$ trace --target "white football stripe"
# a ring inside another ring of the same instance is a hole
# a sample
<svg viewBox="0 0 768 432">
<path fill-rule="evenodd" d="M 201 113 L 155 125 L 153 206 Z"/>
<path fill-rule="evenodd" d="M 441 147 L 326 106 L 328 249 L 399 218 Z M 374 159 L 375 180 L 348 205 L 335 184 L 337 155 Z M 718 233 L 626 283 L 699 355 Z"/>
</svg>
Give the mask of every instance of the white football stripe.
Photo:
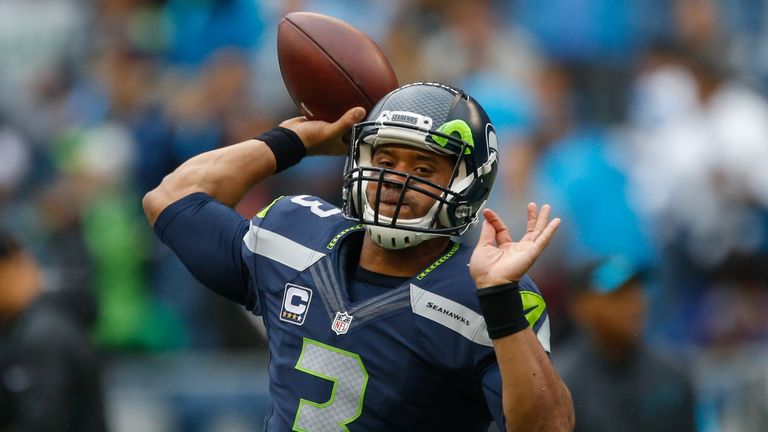
<svg viewBox="0 0 768 432">
<path fill-rule="evenodd" d="M 549 317 L 547 316 L 544 322 L 540 327 L 536 334 L 539 341 L 543 348 L 547 353 L 551 353 L 550 340 L 550 326 Z"/>
<path fill-rule="evenodd" d="M 492 347 L 492 342 L 487 332 L 487 327 L 483 316 L 467 307 L 447 298 L 422 289 L 411 283 L 410 288 L 412 311 L 417 314 L 457 332 L 469 340 L 482 345 Z M 539 341 L 545 351 L 550 353 L 550 326 L 548 315 L 536 334 Z M 442 309 L 441 311 L 429 306 L 429 303 Z M 465 318 L 463 320 L 456 317 Z"/>
<path fill-rule="evenodd" d="M 471 341 L 486 346 L 493 346 L 492 342 L 487 333 L 486 326 L 483 316 L 464 306 L 454 301 L 422 289 L 412 283 L 410 287 L 412 311 L 417 314 L 444 326 L 460 334 Z M 450 313 L 442 312 L 430 306 L 430 304 Z"/>
<path fill-rule="evenodd" d="M 308 248 L 288 238 L 276 233 L 260 227 L 251 224 L 250 228 L 243 240 L 249 250 L 255 254 L 266 257 L 299 271 L 303 271 L 326 255 L 326 254 Z"/>
</svg>

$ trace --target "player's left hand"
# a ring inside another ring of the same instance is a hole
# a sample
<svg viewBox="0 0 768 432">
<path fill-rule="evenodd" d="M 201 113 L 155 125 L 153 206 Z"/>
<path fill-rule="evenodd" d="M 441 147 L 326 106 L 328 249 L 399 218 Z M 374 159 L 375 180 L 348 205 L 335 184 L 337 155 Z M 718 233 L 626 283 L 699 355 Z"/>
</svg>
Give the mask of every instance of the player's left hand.
<svg viewBox="0 0 768 432">
<path fill-rule="evenodd" d="M 524 236 L 517 242 L 513 241 L 507 227 L 496 213 L 489 209 L 484 209 L 483 214 L 485 218 L 479 240 L 470 259 L 470 272 L 476 284 L 478 289 L 504 284 L 519 280 L 529 269 L 547 246 L 560 224 L 559 217 L 549 221 L 551 209 L 550 205 L 544 205 L 538 213 L 536 203 L 529 203 L 527 209 L 527 230 Z"/>
</svg>

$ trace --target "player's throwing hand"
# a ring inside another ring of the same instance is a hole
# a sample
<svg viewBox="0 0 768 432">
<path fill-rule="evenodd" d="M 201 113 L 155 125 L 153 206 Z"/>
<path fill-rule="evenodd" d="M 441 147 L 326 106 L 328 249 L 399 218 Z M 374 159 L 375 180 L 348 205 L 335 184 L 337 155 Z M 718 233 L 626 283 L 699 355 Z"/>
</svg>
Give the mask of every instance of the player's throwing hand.
<svg viewBox="0 0 768 432">
<path fill-rule="evenodd" d="M 504 284 L 519 280 L 529 269 L 547 246 L 561 222 L 559 217 L 549 221 L 551 209 L 550 205 L 544 205 L 538 212 L 536 203 L 528 203 L 527 212 L 527 229 L 525 235 L 517 242 L 513 241 L 507 227 L 498 215 L 490 209 L 485 209 L 483 213 L 485 218 L 479 240 L 470 259 L 470 272 L 476 284 L 478 289 Z"/>
<path fill-rule="evenodd" d="M 349 110 L 341 117 L 333 123 L 317 120 L 309 120 L 305 117 L 297 117 L 289 119 L 281 123 L 280 126 L 293 130 L 299 137 L 307 149 L 307 155 L 342 155 L 347 153 L 347 146 L 342 140 L 342 136 L 350 130 L 354 124 L 360 121 L 364 118 L 366 113 L 364 108 L 356 107 Z"/>
</svg>

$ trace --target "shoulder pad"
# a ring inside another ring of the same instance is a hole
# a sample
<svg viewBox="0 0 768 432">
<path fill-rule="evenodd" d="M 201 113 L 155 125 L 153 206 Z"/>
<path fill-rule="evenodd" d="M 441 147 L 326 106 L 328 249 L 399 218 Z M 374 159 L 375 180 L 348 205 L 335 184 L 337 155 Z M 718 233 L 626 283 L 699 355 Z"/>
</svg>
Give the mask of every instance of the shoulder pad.
<svg viewBox="0 0 768 432">
<path fill-rule="evenodd" d="M 343 217 L 341 209 L 317 197 L 308 195 L 281 196 L 259 212 L 251 221 L 252 225 L 279 234 L 305 246 L 313 248 L 325 248 L 328 244 L 338 233 L 355 224 L 347 220 Z"/>
<path fill-rule="evenodd" d="M 254 254 L 266 257 L 300 271 L 306 268 L 333 250 L 341 237 L 350 232 L 362 227 L 354 224 L 343 217 L 340 209 L 316 197 L 305 195 L 280 197 L 259 212 L 251 221 L 250 228 L 244 239 L 246 247 Z"/>
</svg>

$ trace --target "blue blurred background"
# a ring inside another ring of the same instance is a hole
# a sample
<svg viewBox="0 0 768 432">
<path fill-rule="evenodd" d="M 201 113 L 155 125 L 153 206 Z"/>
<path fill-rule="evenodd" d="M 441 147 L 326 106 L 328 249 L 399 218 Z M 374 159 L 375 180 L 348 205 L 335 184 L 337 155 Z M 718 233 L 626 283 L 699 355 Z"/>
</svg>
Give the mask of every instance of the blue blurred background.
<svg viewBox="0 0 768 432">
<path fill-rule="evenodd" d="M 139 197 L 192 155 L 248 139 L 297 114 L 282 84 L 276 57 L 276 28 L 283 14 L 303 9 L 339 17 L 371 35 L 389 56 L 401 83 L 425 80 L 447 82 L 463 88 L 485 106 L 499 131 L 502 167 L 490 205 L 520 232 L 527 201 L 550 202 L 563 221 L 561 232 L 532 272 L 547 298 L 551 316 L 554 358 L 578 329 L 570 318 L 568 287 L 577 268 L 604 256 L 618 256 L 644 271 L 649 304 L 643 341 L 691 375 L 695 391 L 697 428 L 703 432 L 768 430 L 768 105 L 768 2 L 761 0 L 348 0 L 0 0 L 0 223 L 20 237 L 43 266 L 45 290 L 70 295 L 76 309 L 94 299 L 99 313 L 90 334 L 103 356 L 108 421 L 113 431 L 245 431 L 260 427 L 266 400 L 266 349 L 259 320 L 200 287 L 167 248 L 158 242 L 143 218 Z M 238 211 L 248 218 L 279 194 L 312 193 L 339 204 L 343 160 L 316 157 L 259 185 L 239 204 Z"/>
</svg>

